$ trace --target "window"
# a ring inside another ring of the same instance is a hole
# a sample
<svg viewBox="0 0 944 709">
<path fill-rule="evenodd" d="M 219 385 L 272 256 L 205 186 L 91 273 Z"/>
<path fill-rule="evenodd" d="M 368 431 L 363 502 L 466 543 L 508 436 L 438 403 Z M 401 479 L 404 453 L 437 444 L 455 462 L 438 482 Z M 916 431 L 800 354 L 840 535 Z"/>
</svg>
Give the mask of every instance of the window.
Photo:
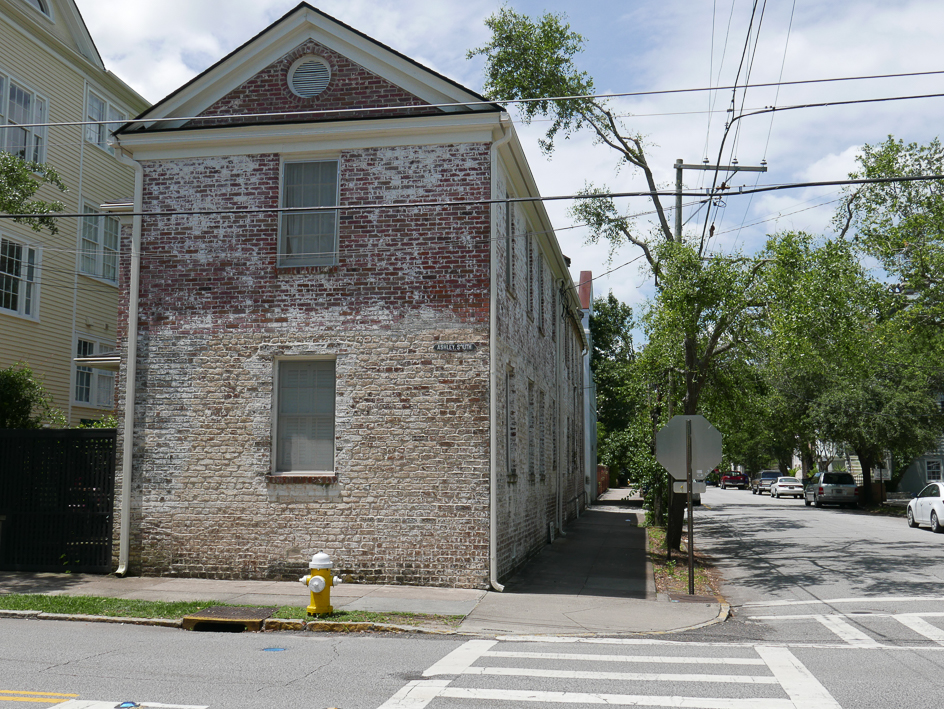
<svg viewBox="0 0 944 709">
<path fill-rule="evenodd" d="M 530 483 L 534 483 L 536 479 L 536 439 L 535 416 L 535 387 L 534 382 L 529 380 L 527 389 L 528 401 L 527 421 L 528 429 L 528 474 Z"/>
<path fill-rule="evenodd" d="M 942 479 L 941 472 L 941 460 L 928 460 L 925 462 L 926 470 L 926 479 L 929 481 L 938 481 Z"/>
<path fill-rule="evenodd" d="M 276 466 L 277 473 L 334 471 L 335 434 L 335 360 L 307 360 L 303 361 L 282 361 L 278 363 Z"/>
<path fill-rule="evenodd" d="M 538 276 L 538 317 L 539 329 L 542 334 L 544 333 L 546 313 L 545 286 L 545 278 L 544 257 L 540 253 L 537 260 Z"/>
<path fill-rule="evenodd" d="M 337 262 L 338 214 L 336 210 L 302 213 L 283 213 L 281 221 L 281 231 L 279 247 L 279 266 L 331 265 Z M 315 162 L 292 162 L 284 164 L 282 188 L 282 208 L 329 207 L 338 205 L 338 161 L 319 161 Z"/>
<path fill-rule="evenodd" d="M 32 6 L 48 17 L 50 16 L 50 12 L 46 0 L 26 0 L 27 4 Z"/>
<path fill-rule="evenodd" d="M 83 404 L 93 407 L 114 408 L 114 384 L 115 376 L 114 372 L 92 368 L 92 367 L 76 365 L 75 393 L 74 398 L 76 403 Z M 77 342 L 76 357 L 91 357 L 114 349 L 114 344 L 79 338 Z"/>
<path fill-rule="evenodd" d="M 509 291 L 513 291 L 515 283 L 514 280 L 514 224 L 512 216 L 512 212 L 513 208 L 512 203 L 508 201 L 511 197 L 510 193 L 506 191 L 504 208 L 505 222 L 505 281 L 506 287 Z"/>
<path fill-rule="evenodd" d="M 506 385 L 505 389 L 506 397 L 505 405 L 506 413 L 506 459 L 507 481 L 511 483 L 517 481 L 517 423 L 515 411 L 516 405 L 515 373 L 513 368 L 509 368 L 506 372 Z"/>
<path fill-rule="evenodd" d="M 39 253 L 37 248 L 19 243 L 3 238 L 0 242 L 0 310 L 34 319 L 38 318 L 38 287 Z"/>
<path fill-rule="evenodd" d="M 117 278 L 119 239 L 119 219 L 103 215 L 99 210 L 86 206 L 83 211 L 87 216 L 83 218 L 82 225 L 80 271 L 85 274 L 98 277 L 116 284 Z"/>
<path fill-rule="evenodd" d="M 93 123 L 86 124 L 86 140 L 114 155 L 114 147 L 108 144 L 109 135 L 126 120 L 126 114 L 109 102 L 90 91 L 88 95 L 86 120 Z"/>
<path fill-rule="evenodd" d="M 529 317 L 533 318 L 534 310 L 534 292 L 535 288 L 534 279 L 534 250 L 533 237 L 530 233 L 526 235 L 526 246 L 527 252 L 526 259 L 528 272 L 527 289 L 527 312 Z"/>
<path fill-rule="evenodd" d="M 43 124 L 47 122 L 48 109 L 46 100 L 8 76 L 0 73 L 0 127 L 0 148 L 28 161 L 41 162 L 45 161 L 46 128 Z"/>
</svg>

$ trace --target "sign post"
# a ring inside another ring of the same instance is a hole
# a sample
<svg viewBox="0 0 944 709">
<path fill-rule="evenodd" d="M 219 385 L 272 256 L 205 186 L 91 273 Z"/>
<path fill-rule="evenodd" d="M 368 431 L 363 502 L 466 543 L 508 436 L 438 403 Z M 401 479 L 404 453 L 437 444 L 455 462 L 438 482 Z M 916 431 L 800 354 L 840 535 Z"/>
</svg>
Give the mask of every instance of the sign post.
<svg viewBox="0 0 944 709">
<path fill-rule="evenodd" d="M 688 514 L 689 595 L 694 595 L 694 559 L 692 494 L 695 480 L 704 480 L 706 473 L 715 467 L 721 461 L 722 449 L 722 436 L 704 417 L 697 415 L 679 415 L 672 418 L 656 435 L 656 458 L 675 480 L 683 481 L 686 488 Z"/>
</svg>

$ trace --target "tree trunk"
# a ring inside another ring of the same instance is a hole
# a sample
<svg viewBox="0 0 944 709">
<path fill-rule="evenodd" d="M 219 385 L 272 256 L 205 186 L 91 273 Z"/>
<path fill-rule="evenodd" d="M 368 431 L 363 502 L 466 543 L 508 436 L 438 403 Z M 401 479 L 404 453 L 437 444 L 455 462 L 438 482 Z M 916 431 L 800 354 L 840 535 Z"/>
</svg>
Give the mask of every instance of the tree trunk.
<svg viewBox="0 0 944 709">
<path fill-rule="evenodd" d="M 672 550 L 680 551 L 680 545 L 683 534 L 687 499 L 687 495 L 675 493 L 674 490 L 671 494 L 666 531 L 666 547 L 670 556 Z"/>
<path fill-rule="evenodd" d="M 871 454 L 864 454 L 856 449 L 856 454 L 859 460 L 862 472 L 863 482 L 859 501 L 863 504 L 867 505 L 871 505 L 873 501 L 872 490 L 872 478 L 871 473 L 873 465 L 873 460 Z"/>
</svg>

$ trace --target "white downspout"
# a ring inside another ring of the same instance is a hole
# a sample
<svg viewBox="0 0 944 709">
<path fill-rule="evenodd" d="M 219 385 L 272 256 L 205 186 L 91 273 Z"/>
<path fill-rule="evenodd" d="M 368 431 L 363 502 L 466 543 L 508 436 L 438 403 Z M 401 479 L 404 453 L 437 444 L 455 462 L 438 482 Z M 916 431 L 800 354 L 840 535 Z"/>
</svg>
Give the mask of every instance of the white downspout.
<svg viewBox="0 0 944 709">
<path fill-rule="evenodd" d="M 498 516 L 497 425 L 499 359 L 496 355 L 496 346 L 498 334 L 497 317 L 498 292 L 497 273 L 497 250 L 496 227 L 498 204 L 493 202 L 491 211 L 490 268 L 489 368 L 490 372 L 489 414 L 490 436 L 489 537 L 489 582 L 492 589 L 501 593 L 505 587 L 498 582 L 498 561 L 497 556 Z M 504 135 L 491 145 L 491 199 L 498 199 L 498 149 L 511 139 L 513 131 L 505 129 L 503 124 L 509 120 L 507 114 L 502 113 L 499 121 Z M 506 209 L 511 208 L 506 203 Z"/>
<path fill-rule="evenodd" d="M 142 225 L 143 191 L 143 168 L 138 162 L 121 153 L 120 147 L 116 149 L 116 156 L 123 163 L 134 168 L 135 178 L 129 290 L 127 337 L 127 348 L 124 419 L 122 458 L 122 479 L 119 548 L 119 566 L 115 573 L 119 576 L 127 575 L 130 547 L 131 509 L 131 485 L 135 411 L 136 367 L 140 271 L 140 249 Z"/>
</svg>

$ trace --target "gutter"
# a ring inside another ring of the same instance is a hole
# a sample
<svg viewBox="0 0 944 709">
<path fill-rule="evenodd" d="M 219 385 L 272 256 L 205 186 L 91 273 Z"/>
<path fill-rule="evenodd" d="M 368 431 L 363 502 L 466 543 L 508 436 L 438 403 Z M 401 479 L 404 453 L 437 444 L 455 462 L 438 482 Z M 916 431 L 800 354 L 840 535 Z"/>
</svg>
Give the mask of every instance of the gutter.
<svg viewBox="0 0 944 709">
<path fill-rule="evenodd" d="M 117 146 L 116 155 L 120 162 L 133 168 L 135 172 L 135 179 L 128 310 L 126 378 L 122 458 L 122 477 L 119 546 L 119 566 L 115 573 L 119 577 L 127 575 L 129 561 L 131 517 L 131 486 L 134 433 L 136 377 L 136 359 L 138 340 L 138 324 L 140 273 L 140 252 L 142 225 L 143 193 L 143 169 L 140 163 L 127 156 Z"/>
<path fill-rule="evenodd" d="M 490 443 L 489 514 L 489 583 L 492 589 L 499 592 L 504 591 L 504 586 L 498 582 L 498 570 L 497 547 L 498 524 L 497 437 L 497 395 L 499 375 L 498 371 L 499 361 L 496 350 L 498 332 L 497 315 L 498 292 L 497 273 L 497 241 L 495 229 L 498 204 L 493 202 L 491 207 L 490 272 L 489 364 L 490 376 L 489 409 Z M 498 167 L 498 149 L 507 143 L 513 135 L 508 115 L 502 112 L 499 123 L 504 135 L 491 144 L 491 199 L 498 199 L 497 189 Z M 503 124 L 507 122 L 510 126 L 507 130 Z"/>
</svg>

